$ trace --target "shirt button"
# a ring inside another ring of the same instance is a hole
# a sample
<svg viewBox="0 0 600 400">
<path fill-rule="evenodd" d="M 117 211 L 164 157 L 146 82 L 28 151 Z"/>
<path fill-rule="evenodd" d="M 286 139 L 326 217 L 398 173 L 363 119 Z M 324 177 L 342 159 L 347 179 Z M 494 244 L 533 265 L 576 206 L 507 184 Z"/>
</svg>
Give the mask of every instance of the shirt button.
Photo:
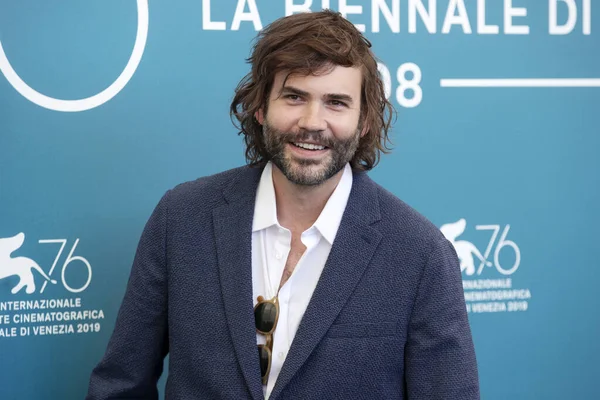
<svg viewBox="0 0 600 400">
<path fill-rule="evenodd" d="M 284 354 L 283 352 L 279 352 L 278 356 L 279 356 L 280 359 L 283 359 L 285 355 Z"/>
<path fill-rule="evenodd" d="M 275 254 L 276 259 L 280 260 L 282 258 L 282 254 L 278 252 Z"/>
</svg>

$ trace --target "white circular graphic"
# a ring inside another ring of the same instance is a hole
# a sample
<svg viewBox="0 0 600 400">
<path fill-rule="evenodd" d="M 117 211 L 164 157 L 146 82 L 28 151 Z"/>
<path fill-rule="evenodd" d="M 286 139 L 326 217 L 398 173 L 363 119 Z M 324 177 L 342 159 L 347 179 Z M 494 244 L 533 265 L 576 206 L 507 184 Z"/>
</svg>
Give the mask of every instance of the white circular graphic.
<svg viewBox="0 0 600 400">
<path fill-rule="evenodd" d="M 87 98 L 76 100 L 63 100 L 50 97 L 40 93 L 25 83 L 18 75 L 12 67 L 3 49 L 1 41 L 0 42 L 0 70 L 4 75 L 10 84 L 23 96 L 30 101 L 40 106 L 51 110 L 63 112 L 74 112 L 85 111 L 99 106 L 110 100 L 122 90 L 133 76 L 141 60 L 145 47 L 147 39 L 149 21 L 148 14 L 148 0 L 137 0 L 138 22 L 135 44 L 130 58 L 126 66 L 120 75 L 111 85 L 101 92 L 93 96 Z"/>
</svg>

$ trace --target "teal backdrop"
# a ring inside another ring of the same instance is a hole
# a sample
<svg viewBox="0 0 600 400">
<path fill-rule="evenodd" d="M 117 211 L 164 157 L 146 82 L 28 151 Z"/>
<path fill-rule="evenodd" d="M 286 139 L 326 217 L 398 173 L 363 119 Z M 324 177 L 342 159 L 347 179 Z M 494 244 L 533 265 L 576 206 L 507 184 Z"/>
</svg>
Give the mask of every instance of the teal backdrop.
<svg viewBox="0 0 600 400">
<path fill-rule="evenodd" d="M 371 39 L 390 98 L 398 111 L 392 134 L 394 148 L 369 175 L 435 223 L 453 242 L 460 257 L 466 298 L 477 354 L 483 399 L 590 399 L 598 397 L 600 315 L 598 311 L 600 196 L 600 5 L 597 0 L 410 0 L 286 0 L 78 1 L 0 0 L 0 399 L 83 399 L 91 370 L 103 354 L 112 331 L 142 227 L 162 194 L 178 183 L 244 164 L 242 141 L 228 118 L 228 108 L 236 85 L 249 69 L 245 61 L 257 31 L 286 13 L 328 7 L 344 12 Z"/>
</svg>

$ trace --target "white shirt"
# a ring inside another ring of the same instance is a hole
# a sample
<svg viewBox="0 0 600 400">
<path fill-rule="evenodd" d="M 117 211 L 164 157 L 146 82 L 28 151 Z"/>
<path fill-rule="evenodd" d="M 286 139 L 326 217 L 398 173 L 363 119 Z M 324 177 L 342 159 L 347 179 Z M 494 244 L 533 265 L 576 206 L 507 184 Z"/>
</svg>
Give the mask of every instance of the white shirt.
<svg viewBox="0 0 600 400">
<path fill-rule="evenodd" d="M 301 241 L 306 246 L 306 250 L 298 262 L 291 276 L 279 292 L 279 302 L 280 314 L 273 338 L 273 349 L 270 373 L 267 385 L 263 385 L 263 394 L 267 400 L 280 372 L 296 332 L 319 279 L 328 257 L 345 209 L 352 186 L 352 169 L 347 163 L 340 181 L 313 225 L 301 234 Z M 291 245 L 291 232 L 279 224 L 277 217 L 276 200 L 272 177 L 272 165 L 269 161 L 264 169 L 257 190 L 252 231 L 252 264 L 253 304 L 257 305 L 257 297 L 262 296 L 266 299 L 272 299 L 277 293 Z M 267 341 L 265 336 L 257 333 L 257 344 L 263 344 Z"/>
</svg>

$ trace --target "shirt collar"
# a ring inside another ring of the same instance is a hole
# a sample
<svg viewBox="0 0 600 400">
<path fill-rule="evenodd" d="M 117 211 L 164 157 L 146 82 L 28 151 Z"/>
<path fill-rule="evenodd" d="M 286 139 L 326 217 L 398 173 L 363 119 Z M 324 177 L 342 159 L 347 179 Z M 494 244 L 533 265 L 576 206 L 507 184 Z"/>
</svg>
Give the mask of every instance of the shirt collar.
<svg viewBox="0 0 600 400">
<path fill-rule="evenodd" d="M 341 222 L 351 190 L 353 179 L 352 170 L 349 164 L 346 164 L 341 179 L 313 226 L 317 228 L 323 237 L 332 245 Z"/>
<path fill-rule="evenodd" d="M 328 200 L 321 213 L 313 225 L 328 242 L 332 245 L 340 225 L 345 208 L 351 191 L 353 179 L 352 170 L 349 164 L 346 164 L 345 168 L 339 183 Z M 276 200 L 272 177 L 272 165 L 269 161 L 263 170 L 257 191 L 252 230 L 253 232 L 268 228 L 273 225 L 279 226 L 277 215 Z"/>
<path fill-rule="evenodd" d="M 272 166 L 271 162 L 268 162 L 263 171 L 259 183 L 257 191 L 252 230 L 253 232 L 265 229 L 273 225 L 279 225 L 277 217 L 276 200 L 272 177 Z"/>
</svg>

